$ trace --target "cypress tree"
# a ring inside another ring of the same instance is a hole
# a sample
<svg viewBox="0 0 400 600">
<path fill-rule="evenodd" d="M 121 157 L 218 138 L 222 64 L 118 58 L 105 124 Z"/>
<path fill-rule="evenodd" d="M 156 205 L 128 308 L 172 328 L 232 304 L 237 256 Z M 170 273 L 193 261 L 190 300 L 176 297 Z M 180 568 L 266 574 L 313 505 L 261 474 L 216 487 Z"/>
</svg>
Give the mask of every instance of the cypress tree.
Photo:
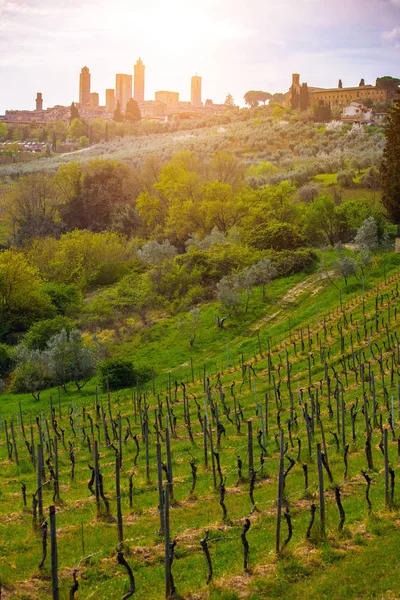
<svg viewBox="0 0 400 600">
<path fill-rule="evenodd" d="M 390 110 L 388 124 L 385 130 L 385 134 L 387 142 L 384 151 L 381 166 L 382 194 L 382 203 L 386 209 L 389 217 L 397 226 L 398 230 L 397 235 L 400 236 L 400 103 L 395 102 Z"/>
</svg>

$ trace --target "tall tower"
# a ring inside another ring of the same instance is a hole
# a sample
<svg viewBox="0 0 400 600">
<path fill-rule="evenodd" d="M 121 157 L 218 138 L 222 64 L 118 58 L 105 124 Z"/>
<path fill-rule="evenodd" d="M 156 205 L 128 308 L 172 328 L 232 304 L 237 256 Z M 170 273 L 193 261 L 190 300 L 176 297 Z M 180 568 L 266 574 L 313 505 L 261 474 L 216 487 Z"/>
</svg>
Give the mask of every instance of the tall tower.
<svg viewBox="0 0 400 600">
<path fill-rule="evenodd" d="M 116 105 L 119 100 L 121 111 L 125 113 L 127 103 L 132 97 L 132 76 L 125 74 L 116 74 Z"/>
<path fill-rule="evenodd" d="M 201 95 L 201 81 L 202 83 L 201 77 L 196 75 L 191 78 L 191 105 L 194 106 L 202 106 Z"/>
<path fill-rule="evenodd" d="M 36 111 L 42 111 L 43 109 L 43 102 L 42 93 L 38 92 L 37 94 L 36 101 Z"/>
<path fill-rule="evenodd" d="M 80 76 L 79 102 L 81 106 L 90 104 L 90 80 L 91 78 L 89 70 L 86 66 L 82 68 Z"/>
<path fill-rule="evenodd" d="M 145 67 L 140 57 L 134 67 L 134 99 L 138 102 L 144 102 L 144 97 L 145 75 Z"/>
<path fill-rule="evenodd" d="M 106 108 L 109 112 L 113 112 L 115 109 L 115 96 L 114 89 L 106 89 Z"/>
</svg>

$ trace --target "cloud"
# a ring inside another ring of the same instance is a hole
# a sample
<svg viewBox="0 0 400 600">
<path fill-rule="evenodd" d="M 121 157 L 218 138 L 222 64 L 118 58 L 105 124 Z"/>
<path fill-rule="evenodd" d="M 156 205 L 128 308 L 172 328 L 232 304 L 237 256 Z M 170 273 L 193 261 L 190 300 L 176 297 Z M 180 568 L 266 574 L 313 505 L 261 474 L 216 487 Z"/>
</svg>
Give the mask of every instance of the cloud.
<svg viewBox="0 0 400 600">
<path fill-rule="evenodd" d="M 395 43 L 400 42 L 400 26 L 398 26 L 389 31 L 385 31 L 382 33 L 382 37 L 384 41 L 391 43 Z M 400 0 L 399 1 L 399 6 L 400 4 Z"/>
</svg>

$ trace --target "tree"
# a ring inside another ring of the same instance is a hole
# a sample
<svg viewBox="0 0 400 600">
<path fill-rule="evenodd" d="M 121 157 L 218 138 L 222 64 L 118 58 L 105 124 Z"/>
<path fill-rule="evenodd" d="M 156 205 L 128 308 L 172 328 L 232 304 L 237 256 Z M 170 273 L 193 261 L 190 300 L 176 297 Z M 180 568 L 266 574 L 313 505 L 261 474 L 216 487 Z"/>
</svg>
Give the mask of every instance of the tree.
<svg viewBox="0 0 400 600">
<path fill-rule="evenodd" d="M 68 137 L 73 140 L 78 140 L 83 136 L 85 135 L 85 126 L 82 121 L 76 118 L 72 120 L 71 124 L 68 130 Z"/>
<path fill-rule="evenodd" d="M 313 106 L 313 110 L 314 120 L 316 122 L 322 123 L 323 122 L 328 122 L 332 120 L 332 113 L 331 109 L 329 105 L 322 104 L 318 104 Z"/>
<path fill-rule="evenodd" d="M 303 83 L 300 89 L 299 106 L 300 110 L 304 111 L 308 109 L 310 102 L 310 97 L 308 88 L 307 83 Z"/>
<path fill-rule="evenodd" d="M 342 89 L 343 88 L 343 84 L 341 79 L 339 79 L 338 86 L 339 89 Z"/>
<path fill-rule="evenodd" d="M 11 250 L 4 250 L 0 255 L 0 336 L 7 332 L 7 328 L 12 331 L 23 331 L 29 328 L 32 323 L 41 318 L 54 317 L 55 311 L 50 299 L 42 290 L 43 283 L 38 268 L 30 263 L 24 254 Z"/>
<path fill-rule="evenodd" d="M 386 209 L 389 217 L 398 227 L 398 235 L 400 235 L 400 154 L 399 150 L 400 146 L 400 103 L 396 103 L 391 107 L 388 124 L 385 129 L 386 143 L 383 154 L 383 159 L 381 163 L 382 193 L 382 203 Z"/>
<path fill-rule="evenodd" d="M 242 296 L 239 282 L 236 276 L 225 276 L 217 283 L 216 287 L 217 297 L 219 301 L 223 307 L 229 310 L 236 310 L 240 305 L 242 301 Z"/>
<path fill-rule="evenodd" d="M 72 102 L 71 106 L 70 119 L 71 124 L 73 120 L 76 119 L 80 119 L 80 115 L 78 109 L 75 104 L 76 103 Z"/>
<path fill-rule="evenodd" d="M 382 76 L 384 77 L 377 78 L 376 81 L 376 85 L 377 89 L 384 89 L 388 90 L 392 92 L 396 91 L 400 85 L 400 79 L 389 76 Z"/>
<path fill-rule="evenodd" d="M 53 131 L 52 138 L 52 151 L 54 154 L 57 150 L 57 140 L 56 133 L 57 132 Z"/>
<path fill-rule="evenodd" d="M 30 174 L 20 179 L 19 185 L 13 186 L 11 193 L 3 200 L 3 214 L 14 244 L 22 244 L 32 239 L 58 233 L 60 228 L 57 207 L 57 194 L 51 176 L 44 173 Z"/>
<path fill-rule="evenodd" d="M 34 323 L 24 337 L 24 343 L 29 350 L 45 350 L 50 339 L 64 330 L 69 333 L 72 328 L 72 322 L 65 316 L 58 315 L 58 316 L 52 319 L 43 319 Z"/>
<path fill-rule="evenodd" d="M 340 171 L 337 176 L 337 183 L 341 186 L 339 187 L 348 188 L 353 187 L 354 183 L 354 179 L 356 175 L 354 171 L 350 170 L 345 170 L 347 171 Z"/>
<path fill-rule="evenodd" d="M 20 344 L 16 349 L 14 353 L 14 359 L 16 362 L 16 367 L 13 374 L 13 378 L 12 391 L 16 393 L 28 392 L 31 393 L 35 401 L 40 401 L 40 392 L 51 384 L 51 379 L 48 366 L 47 358 L 44 352 L 37 350 L 29 350 L 24 344 Z"/>
<path fill-rule="evenodd" d="M 339 275 L 343 277 L 345 282 L 345 286 L 347 287 L 348 279 L 351 276 L 356 276 L 358 268 L 358 264 L 356 260 L 340 251 L 337 258 L 333 263 L 333 268 Z"/>
<path fill-rule="evenodd" d="M 259 105 L 260 102 L 264 102 L 264 106 L 266 101 L 272 98 L 271 94 L 267 92 L 253 90 L 249 90 L 251 91 L 246 92 L 244 96 L 245 103 L 251 107 L 255 107 Z"/>
<path fill-rule="evenodd" d="M 172 260 L 177 253 L 176 249 L 167 239 L 161 243 L 154 241 L 150 241 L 145 244 L 138 252 L 138 257 L 147 265 L 151 265 L 162 264 L 166 260 Z"/>
<path fill-rule="evenodd" d="M 198 307 L 194 307 L 189 311 L 178 322 L 178 326 L 179 328 L 189 340 L 189 344 L 190 348 L 193 348 L 201 320 L 201 312 Z"/>
<path fill-rule="evenodd" d="M 108 124 L 107 122 L 105 126 L 104 141 L 107 142 L 109 141 L 109 133 Z"/>
<path fill-rule="evenodd" d="M 235 195 L 231 185 L 217 181 L 213 181 L 205 184 L 201 189 L 202 194 L 201 209 L 206 229 L 210 231 L 216 226 L 224 235 L 234 226 L 239 224 L 240 220 L 248 213 L 249 207 L 244 194 L 240 194 Z"/>
<path fill-rule="evenodd" d="M 0 140 L 5 140 L 7 137 L 8 132 L 8 128 L 7 124 L 1 121 L 0 122 Z"/>
<path fill-rule="evenodd" d="M 45 354 L 48 362 L 48 366 L 51 377 L 56 383 L 65 389 L 68 382 L 73 381 L 79 392 L 94 375 L 96 371 L 97 364 L 99 360 L 98 348 L 94 347 L 90 348 L 83 343 L 81 332 L 77 330 L 68 331 L 64 329 L 49 340 Z"/>
<path fill-rule="evenodd" d="M 123 118 L 123 115 L 121 109 L 120 102 L 118 99 L 114 112 L 113 116 L 113 120 L 117 122 L 122 122 Z"/>
<path fill-rule="evenodd" d="M 265 288 L 271 281 L 277 277 L 277 271 L 275 266 L 270 259 L 263 259 L 251 267 L 253 274 L 253 280 L 255 285 L 261 285 L 262 289 L 262 296 L 264 302 L 266 298 Z"/>
<path fill-rule="evenodd" d="M 282 93 L 276 93 L 272 95 L 270 102 L 270 104 L 274 103 L 275 104 L 282 104 L 284 103 L 286 99 L 286 95 Z"/>
<path fill-rule="evenodd" d="M 131 98 L 128 102 L 126 106 L 125 115 L 125 120 L 133 122 L 137 122 L 141 120 L 141 115 L 139 107 L 137 102 L 135 99 Z"/>
<path fill-rule="evenodd" d="M 223 103 L 227 106 L 231 106 L 231 107 L 235 106 L 233 97 L 229 92 L 225 98 L 225 102 Z"/>
</svg>

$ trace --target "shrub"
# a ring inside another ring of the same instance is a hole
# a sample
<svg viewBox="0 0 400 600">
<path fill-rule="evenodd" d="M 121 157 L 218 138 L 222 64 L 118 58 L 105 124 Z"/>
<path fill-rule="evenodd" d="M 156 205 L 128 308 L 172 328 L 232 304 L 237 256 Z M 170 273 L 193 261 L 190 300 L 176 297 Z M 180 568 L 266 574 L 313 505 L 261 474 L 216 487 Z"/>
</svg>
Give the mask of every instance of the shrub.
<svg viewBox="0 0 400 600">
<path fill-rule="evenodd" d="M 316 253 L 312 250 L 308 249 L 301 249 L 303 250 L 289 251 L 284 251 L 278 252 L 274 251 L 270 251 L 265 254 L 265 257 L 270 259 L 276 269 L 277 277 L 285 277 L 299 272 L 311 270 L 313 269 L 318 260 Z"/>
<path fill-rule="evenodd" d="M 258 249 L 289 250 L 294 250 L 304 245 L 304 240 L 297 227 L 291 224 L 277 222 L 269 225 L 261 224 L 257 226 L 248 234 L 247 241 L 250 245 Z"/>
<path fill-rule="evenodd" d="M 34 323 L 24 337 L 24 343 L 29 350 L 42 350 L 46 349 L 48 341 L 54 336 L 60 333 L 64 328 L 68 333 L 72 328 L 72 323 L 67 317 L 60 315 L 54 318 L 42 320 Z"/>
<path fill-rule="evenodd" d="M 107 390 L 107 379 L 109 390 L 115 390 L 140 385 L 148 381 L 152 375 L 151 369 L 144 367 L 135 367 L 132 362 L 127 359 L 119 358 L 115 359 L 108 359 L 100 363 L 98 367 L 98 375 L 101 381 L 102 388 Z"/>
<path fill-rule="evenodd" d="M 0 344 L 0 379 L 8 376 L 12 370 L 13 362 L 11 354 L 10 347 L 5 344 Z"/>
<path fill-rule="evenodd" d="M 73 284 L 69 284 L 48 282 L 44 285 L 42 289 L 49 297 L 59 313 L 65 315 L 81 305 L 82 301 L 82 295 L 77 285 Z"/>
</svg>

